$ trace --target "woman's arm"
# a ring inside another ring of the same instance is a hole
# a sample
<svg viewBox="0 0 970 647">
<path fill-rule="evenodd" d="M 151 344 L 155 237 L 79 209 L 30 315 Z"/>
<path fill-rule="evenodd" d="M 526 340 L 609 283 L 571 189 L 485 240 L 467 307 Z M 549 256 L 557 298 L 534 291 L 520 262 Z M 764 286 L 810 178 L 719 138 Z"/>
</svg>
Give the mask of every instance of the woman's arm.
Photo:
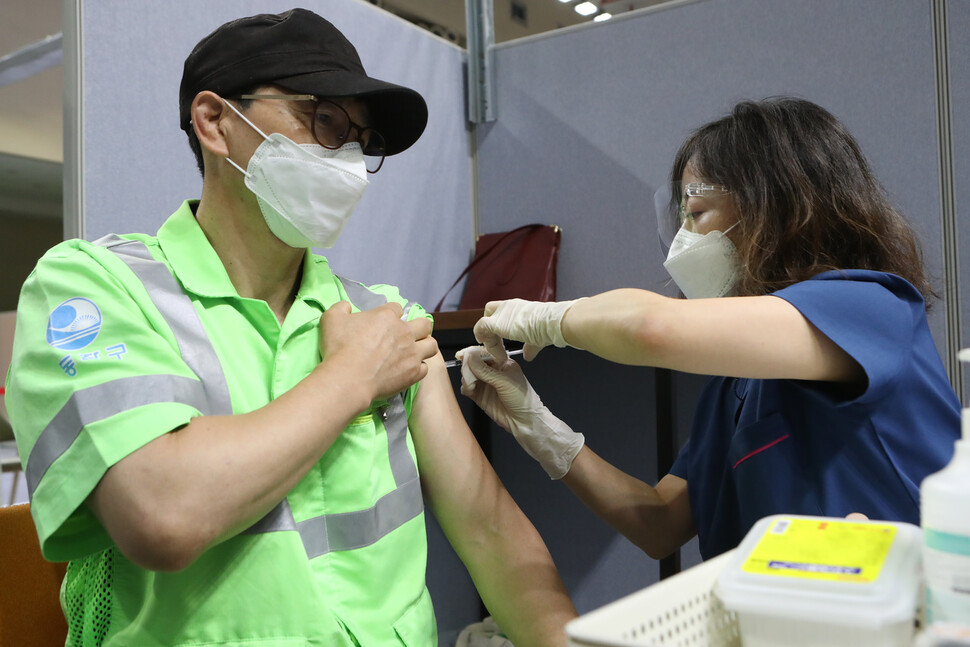
<svg viewBox="0 0 970 647">
<path fill-rule="evenodd" d="M 617 363 L 663 367 L 692 373 L 769 379 L 782 378 L 853 383 L 864 379 L 862 369 L 852 358 L 817 329 L 790 303 L 776 296 L 732 297 L 712 299 L 674 299 L 640 289 L 617 289 L 575 302 L 561 319 L 562 336 L 568 344 Z"/>
<path fill-rule="evenodd" d="M 686 481 L 671 474 L 665 477 L 654 488 L 614 467 L 584 446 L 584 436 L 573 431 L 546 408 L 528 382 L 517 363 L 510 359 L 500 363 L 483 361 L 480 348 L 467 348 L 458 353 L 462 358 L 462 392 L 470 397 L 498 424 L 511 432 L 522 447 L 539 462 L 552 478 L 560 478 L 589 508 L 651 556 L 657 558 L 664 557 L 691 538 L 694 534 Z"/>
<path fill-rule="evenodd" d="M 686 480 L 670 474 L 663 477 L 654 488 L 622 471 L 604 460 L 587 447 L 583 447 L 572 463 L 572 467 L 562 480 L 583 503 L 602 519 L 653 558 L 662 559 L 691 539 L 696 533 L 692 520 Z"/>
</svg>

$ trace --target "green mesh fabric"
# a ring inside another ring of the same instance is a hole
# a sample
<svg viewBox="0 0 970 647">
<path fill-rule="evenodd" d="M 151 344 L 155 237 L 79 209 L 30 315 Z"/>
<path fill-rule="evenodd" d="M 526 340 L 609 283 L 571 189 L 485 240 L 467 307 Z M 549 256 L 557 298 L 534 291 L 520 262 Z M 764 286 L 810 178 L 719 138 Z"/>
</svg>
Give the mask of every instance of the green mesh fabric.
<svg viewBox="0 0 970 647">
<path fill-rule="evenodd" d="M 69 628 L 67 647 L 101 647 L 111 625 L 113 603 L 112 592 L 112 568 L 114 549 L 109 549 L 101 553 L 70 562 L 67 569 L 63 591 L 65 612 Z"/>
</svg>

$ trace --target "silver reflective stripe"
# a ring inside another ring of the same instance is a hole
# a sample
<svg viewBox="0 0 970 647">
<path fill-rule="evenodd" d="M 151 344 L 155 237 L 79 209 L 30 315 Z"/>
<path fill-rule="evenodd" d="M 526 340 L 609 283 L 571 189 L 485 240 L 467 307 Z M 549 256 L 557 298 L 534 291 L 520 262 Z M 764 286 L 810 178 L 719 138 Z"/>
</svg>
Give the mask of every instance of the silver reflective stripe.
<svg viewBox="0 0 970 647">
<path fill-rule="evenodd" d="M 241 534 L 257 534 L 281 531 L 291 531 L 297 529 L 288 500 L 285 498 L 260 520 L 247 529 Z"/>
<path fill-rule="evenodd" d="M 358 282 L 350 280 L 338 275 L 335 275 L 341 283 L 351 302 L 360 310 L 368 310 L 387 303 L 387 297 L 371 290 L 362 284 Z M 406 319 L 414 303 L 409 301 L 404 305 L 404 319 Z"/>
<path fill-rule="evenodd" d="M 396 484 L 400 486 L 418 477 L 416 466 L 407 447 L 407 417 L 402 397 L 395 397 L 383 411 L 382 416 L 386 431 L 389 449 L 389 462 Z"/>
<path fill-rule="evenodd" d="M 30 453 L 27 464 L 26 476 L 29 493 L 32 497 L 41 479 L 55 460 L 63 454 L 75 440 L 84 426 L 137 407 L 162 402 L 184 402 L 202 411 L 206 406 L 206 394 L 202 384 L 195 379 L 172 375 L 147 375 L 121 378 L 74 392 L 66 403 L 42 432 Z"/>
<path fill-rule="evenodd" d="M 288 503 L 285 499 L 262 519 L 243 533 L 256 534 L 297 529 L 310 559 L 333 551 L 348 550 L 370 545 L 423 511 L 423 500 L 416 466 L 407 447 L 407 418 L 402 396 L 397 396 L 381 412 L 388 439 L 390 467 L 397 487 L 379 499 L 372 508 L 356 511 L 322 515 L 295 523 Z"/>
<path fill-rule="evenodd" d="M 407 421 L 403 398 L 394 398 L 389 405 L 381 409 L 381 415 L 387 431 L 390 463 L 395 482 L 399 486 L 417 477 L 416 468 L 408 450 L 406 441 Z M 369 289 L 361 283 L 337 276 L 350 299 L 359 309 L 365 310 L 377 307 L 387 302 L 386 297 Z M 414 302 L 407 302 L 404 312 L 405 320 Z"/>
<path fill-rule="evenodd" d="M 375 292 L 369 289 L 359 282 L 353 281 L 340 276 L 337 276 L 350 300 L 359 310 L 369 310 L 384 304 L 387 300 L 386 296 Z"/>
<path fill-rule="evenodd" d="M 389 404 L 379 410 L 386 431 L 389 450 L 389 461 L 396 488 L 379 499 L 373 507 L 358 511 L 320 515 L 295 524 L 310 559 L 335 551 L 348 550 L 373 544 L 387 534 L 423 512 L 423 500 L 416 466 L 407 447 L 407 420 L 403 394 L 393 398 Z M 254 534 L 290 530 L 294 529 L 294 519 L 288 503 L 285 499 L 267 515 L 243 534 Z M 379 306 L 387 302 L 386 297 L 370 290 L 361 284 L 338 276 L 351 302 L 359 309 L 364 310 Z M 406 313 L 412 304 L 408 302 Z"/>
<path fill-rule="evenodd" d="M 420 481 L 416 478 L 400 486 L 378 500 L 372 508 L 346 513 L 337 513 L 319 516 L 297 523 L 297 528 L 303 541 L 308 557 L 312 559 L 330 552 L 356 549 L 373 544 L 389 533 L 420 514 L 423 509 Z"/>
<path fill-rule="evenodd" d="M 193 304 L 164 263 L 155 260 L 150 254 L 146 246 L 139 241 L 125 240 L 112 233 L 92 243 L 107 248 L 123 260 L 142 282 L 151 298 L 175 336 L 183 359 L 189 367 L 200 379 L 205 387 L 209 404 L 205 413 L 209 415 L 228 415 L 233 412 L 227 382 L 217 355 L 206 333 L 198 313 Z"/>
</svg>

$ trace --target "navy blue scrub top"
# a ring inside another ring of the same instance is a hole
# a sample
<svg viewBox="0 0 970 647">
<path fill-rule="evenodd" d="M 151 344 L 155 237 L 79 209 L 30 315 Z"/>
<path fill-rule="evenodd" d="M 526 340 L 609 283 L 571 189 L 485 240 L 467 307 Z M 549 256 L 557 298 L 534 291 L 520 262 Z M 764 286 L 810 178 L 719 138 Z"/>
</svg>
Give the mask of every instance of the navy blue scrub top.
<svg viewBox="0 0 970 647">
<path fill-rule="evenodd" d="M 771 380 L 711 377 L 698 400 L 690 440 L 681 451 L 670 473 L 686 479 L 702 557 L 707 559 L 737 546 L 756 521 L 767 515 L 783 513 L 842 517 L 856 511 L 875 519 L 919 523 L 919 485 L 924 477 L 943 468 L 950 459 L 960 432 L 960 403 L 950 384 L 930 332 L 921 295 L 910 283 L 894 275 L 869 270 L 829 271 L 774 293 L 796 307 L 812 324 L 855 359 L 863 368 L 869 383 L 861 395 L 848 401 L 827 383 L 792 380 Z"/>
</svg>

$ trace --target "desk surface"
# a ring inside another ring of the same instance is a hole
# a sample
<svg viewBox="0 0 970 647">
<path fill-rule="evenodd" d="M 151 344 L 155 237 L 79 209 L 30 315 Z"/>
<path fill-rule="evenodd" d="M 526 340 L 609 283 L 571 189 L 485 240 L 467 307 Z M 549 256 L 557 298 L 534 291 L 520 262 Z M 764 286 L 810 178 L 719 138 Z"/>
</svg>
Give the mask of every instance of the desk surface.
<svg viewBox="0 0 970 647">
<path fill-rule="evenodd" d="M 482 317 L 484 313 L 484 308 L 479 309 L 472 309 L 452 311 L 444 311 L 432 313 L 435 322 L 434 325 L 435 330 L 453 330 L 466 329 L 471 330 L 478 319 Z"/>
</svg>

